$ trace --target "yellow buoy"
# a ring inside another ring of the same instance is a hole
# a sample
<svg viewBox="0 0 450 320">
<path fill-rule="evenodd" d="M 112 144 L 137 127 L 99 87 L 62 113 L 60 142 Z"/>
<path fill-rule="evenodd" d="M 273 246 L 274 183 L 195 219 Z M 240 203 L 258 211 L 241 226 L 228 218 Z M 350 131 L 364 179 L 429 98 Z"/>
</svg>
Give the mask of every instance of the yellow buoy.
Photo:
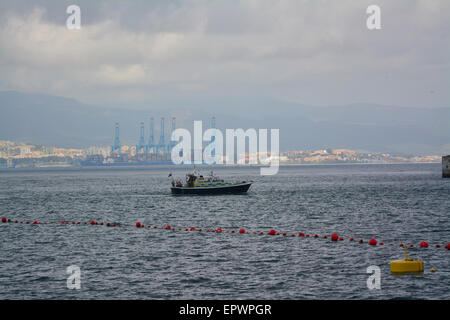
<svg viewBox="0 0 450 320">
<path fill-rule="evenodd" d="M 405 245 L 405 259 L 403 260 L 395 260 L 390 262 L 391 273 L 395 273 L 416 272 L 423 272 L 424 268 L 423 267 L 423 261 L 419 260 L 415 260 L 408 258 L 407 253 L 407 248 Z"/>
<path fill-rule="evenodd" d="M 430 268 L 432 269 L 429 271 L 434 272 L 437 270 L 435 268 Z"/>
</svg>

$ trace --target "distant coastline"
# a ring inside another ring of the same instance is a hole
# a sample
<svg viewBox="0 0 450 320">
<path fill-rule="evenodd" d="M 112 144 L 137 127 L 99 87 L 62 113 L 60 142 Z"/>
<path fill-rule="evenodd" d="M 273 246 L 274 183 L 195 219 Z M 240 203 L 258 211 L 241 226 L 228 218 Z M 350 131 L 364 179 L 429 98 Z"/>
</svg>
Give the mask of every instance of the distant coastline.
<svg viewBox="0 0 450 320">
<path fill-rule="evenodd" d="M 134 146 L 122 146 L 120 157 L 111 152 L 111 146 L 95 147 L 94 146 L 84 149 L 60 148 L 0 140 L 0 168 L 42 168 L 81 167 L 132 167 L 139 166 L 172 165 L 170 154 L 137 154 Z M 407 156 L 394 154 L 346 149 L 333 149 L 329 148 L 316 150 L 297 150 L 282 152 L 278 157 L 279 164 L 284 166 L 299 165 L 332 165 L 355 164 L 394 164 L 417 163 L 441 163 L 441 155 L 429 155 L 423 156 L 411 155 Z M 248 164 L 250 158 L 258 158 L 258 154 L 244 153 L 242 161 L 230 166 L 259 166 Z M 261 162 L 260 166 L 268 165 Z"/>
<path fill-rule="evenodd" d="M 156 164 L 154 165 L 140 165 L 118 166 L 87 166 L 83 167 L 79 166 L 69 166 L 59 167 L 57 166 L 53 167 L 49 166 L 43 167 L 28 167 L 10 168 L 0 167 L 0 173 L 11 172 L 39 172 L 82 171 L 99 170 L 112 171 L 143 170 L 167 168 L 169 171 L 174 170 L 192 170 L 193 165 L 173 165 L 165 164 L 167 165 Z M 432 162 L 406 162 L 400 163 L 327 163 L 305 164 L 280 164 L 280 168 L 309 167 L 313 167 L 354 166 L 362 166 L 366 165 L 371 166 L 387 166 L 410 165 L 436 165 L 437 168 L 440 168 L 440 163 Z M 260 167 L 264 165 L 248 165 L 202 165 L 196 166 L 200 171 L 205 170 L 230 169 L 237 168 L 241 169 L 248 168 L 248 169 Z"/>
</svg>

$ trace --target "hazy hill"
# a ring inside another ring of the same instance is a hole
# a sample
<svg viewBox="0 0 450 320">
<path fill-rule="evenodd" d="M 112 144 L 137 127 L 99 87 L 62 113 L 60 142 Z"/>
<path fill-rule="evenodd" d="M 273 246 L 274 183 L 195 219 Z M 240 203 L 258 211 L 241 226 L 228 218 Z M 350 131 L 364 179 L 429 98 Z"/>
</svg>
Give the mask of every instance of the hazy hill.
<svg viewBox="0 0 450 320">
<path fill-rule="evenodd" d="M 37 94 L 30 94 L 8 91 L 0 93 L 0 139 L 69 147 L 85 147 L 91 145 L 111 145 L 113 138 L 114 122 L 119 121 L 121 125 L 121 139 L 124 144 L 137 144 L 139 129 L 139 122 L 144 121 L 146 125 L 146 140 L 148 133 L 148 124 L 150 116 L 155 116 L 155 138 L 159 140 L 159 117 L 166 117 L 167 138 L 171 116 L 177 116 L 177 127 L 192 128 L 192 120 L 204 120 L 205 127 L 209 125 L 209 117 L 216 115 L 218 128 L 280 128 L 280 142 L 282 150 L 293 149 L 324 148 L 348 148 L 408 154 L 450 153 L 450 108 L 414 108 L 360 104 L 341 106 L 311 106 L 275 101 L 239 101 L 231 100 L 211 101 L 198 103 L 186 102 L 182 107 L 163 105 L 134 108 L 112 108 L 84 104 L 73 99 Z"/>
</svg>

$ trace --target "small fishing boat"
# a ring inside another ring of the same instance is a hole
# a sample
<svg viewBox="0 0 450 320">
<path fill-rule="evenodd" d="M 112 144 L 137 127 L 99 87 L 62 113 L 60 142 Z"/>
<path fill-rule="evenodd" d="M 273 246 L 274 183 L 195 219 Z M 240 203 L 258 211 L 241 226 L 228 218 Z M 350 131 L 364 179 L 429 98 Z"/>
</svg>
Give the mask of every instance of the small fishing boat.
<svg viewBox="0 0 450 320">
<path fill-rule="evenodd" d="M 186 181 L 184 184 L 179 180 L 175 181 L 172 177 L 172 185 L 171 190 L 172 194 L 196 194 L 200 195 L 209 194 L 239 194 L 246 193 L 251 186 L 252 182 L 243 181 L 239 182 L 227 182 L 213 175 L 212 171 L 210 175 L 206 178 L 199 174 L 195 173 L 187 174 L 186 177 Z"/>
</svg>

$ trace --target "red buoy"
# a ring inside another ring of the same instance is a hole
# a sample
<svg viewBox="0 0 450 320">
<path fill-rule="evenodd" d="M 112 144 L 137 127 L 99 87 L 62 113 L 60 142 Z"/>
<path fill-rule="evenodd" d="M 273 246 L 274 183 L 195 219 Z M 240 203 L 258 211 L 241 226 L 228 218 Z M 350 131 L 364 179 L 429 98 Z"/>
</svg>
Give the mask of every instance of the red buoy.
<svg viewBox="0 0 450 320">
<path fill-rule="evenodd" d="M 34 221 L 33 224 L 38 224 L 38 222 L 36 221 Z"/>
<path fill-rule="evenodd" d="M 137 228 L 141 227 L 141 223 L 139 222 L 137 222 L 136 225 L 136 227 L 139 227 Z"/>
<path fill-rule="evenodd" d="M 354 241 L 354 238 L 352 236 L 350 239 L 349 237 L 349 241 Z"/>
<path fill-rule="evenodd" d="M 437 248 L 440 248 L 440 245 L 438 244 L 437 243 L 435 247 Z"/>
<path fill-rule="evenodd" d="M 168 225 L 164 228 L 167 229 L 171 229 L 170 225 Z"/>
<path fill-rule="evenodd" d="M 231 233 L 235 233 L 235 230 L 231 230 Z"/>
<path fill-rule="evenodd" d="M 327 235 L 324 235 L 323 238 L 326 239 L 327 239 Z"/>
<path fill-rule="evenodd" d="M 196 230 L 195 227 L 191 227 L 190 230 L 191 231 L 195 231 Z"/>
<path fill-rule="evenodd" d="M 382 242 L 379 243 L 380 247 L 381 246 L 385 244 Z"/>
<path fill-rule="evenodd" d="M 241 228 L 239 231 L 240 234 L 242 234 L 246 233 L 245 229 Z"/>
<path fill-rule="evenodd" d="M 411 244 L 410 243 L 410 247 L 413 247 L 415 245 Z"/>
<path fill-rule="evenodd" d="M 276 235 L 276 231 L 273 229 L 271 229 L 268 233 L 268 235 Z"/>
<path fill-rule="evenodd" d="M 363 243 L 363 239 L 361 237 L 359 240 L 359 243 Z"/>
<path fill-rule="evenodd" d="M 219 227 L 216 231 L 217 233 L 221 233 L 222 231 L 221 227 L 220 229 Z"/>
<path fill-rule="evenodd" d="M 345 238 L 341 237 L 340 236 L 339 241 L 343 241 L 344 239 Z"/>
<path fill-rule="evenodd" d="M 318 238 L 318 235 L 316 234 L 314 234 L 314 238 Z"/>
<path fill-rule="evenodd" d="M 264 233 L 263 232 L 259 232 L 259 235 L 263 235 Z"/>
<path fill-rule="evenodd" d="M 281 235 L 286 236 L 288 234 L 285 232 Z"/>
<path fill-rule="evenodd" d="M 91 221 L 90 224 L 92 225 L 96 225 L 96 222 L 95 221 Z"/>
<path fill-rule="evenodd" d="M 400 243 L 400 247 L 404 247 L 404 244 L 402 243 Z"/>
<path fill-rule="evenodd" d="M 305 235 L 305 234 L 301 232 L 300 234 L 299 232 L 299 237 L 304 237 Z"/>
<path fill-rule="evenodd" d="M 445 247 L 446 249 L 450 250 L 450 243 L 447 243 Z"/>
<path fill-rule="evenodd" d="M 377 240 L 373 238 L 371 240 L 370 238 L 369 245 L 373 245 L 372 246 L 377 244 Z"/>
<path fill-rule="evenodd" d="M 11 219 L 8 219 L 8 222 L 11 222 Z"/>
<path fill-rule="evenodd" d="M 310 235 L 308 234 L 306 234 L 305 237 L 310 237 Z"/>
<path fill-rule="evenodd" d="M 7 222 L 7 219 L 4 217 L 2 217 L 2 222 L 5 223 Z"/>
<path fill-rule="evenodd" d="M 107 227 L 110 227 L 110 223 L 108 221 L 106 224 Z"/>
<path fill-rule="evenodd" d="M 339 238 L 338 234 L 334 233 L 331 235 L 331 240 L 333 241 L 337 241 Z"/>
<path fill-rule="evenodd" d="M 421 241 L 420 243 L 420 247 L 424 248 L 428 248 L 428 243 L 425 241 Z"/>
</svg>

